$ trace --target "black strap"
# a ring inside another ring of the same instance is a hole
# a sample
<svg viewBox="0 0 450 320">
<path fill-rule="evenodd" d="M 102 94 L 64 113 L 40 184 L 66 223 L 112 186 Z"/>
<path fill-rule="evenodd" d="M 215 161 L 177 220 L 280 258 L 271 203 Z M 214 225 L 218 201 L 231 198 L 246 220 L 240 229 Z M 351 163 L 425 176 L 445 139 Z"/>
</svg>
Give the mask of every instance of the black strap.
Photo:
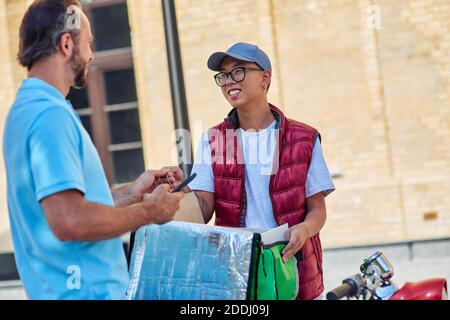
<svg viewBox="0 0 450 320">
<path fill-rule="evenodd" d="M 128 265 L 128 269 L 130 268 L 131 262 L 132 253 L 134 246 L 135 241 L 135 237 L 136 231 L 132 231 L 134 232 L 131 232 L 129 245 L 128 252 L 127 261 Z"/>
<path fill-rule="evenodd" d="M 257 275 L 259 266 L 259 259 L 260 253 L 259 246 L 261 239 L 261 238 L 260 234 L 256 233 L 253 236 L 252 242 L 251 257 L 248 282 L 247 291 L 247 300 L 251 300 L 251 295 L 253 276 L 255 277 L 254 299 L 257 300 L 257 287 L 258 283 L 257 279 L 258 279 Z M 252 270 L 254 270 L 254 274 L 252 274 Z M 255 265 L 255 258 L 256 260 L 256 267 Z M 254 269 L 255 266 L 256 268 Z"/>
</svg>

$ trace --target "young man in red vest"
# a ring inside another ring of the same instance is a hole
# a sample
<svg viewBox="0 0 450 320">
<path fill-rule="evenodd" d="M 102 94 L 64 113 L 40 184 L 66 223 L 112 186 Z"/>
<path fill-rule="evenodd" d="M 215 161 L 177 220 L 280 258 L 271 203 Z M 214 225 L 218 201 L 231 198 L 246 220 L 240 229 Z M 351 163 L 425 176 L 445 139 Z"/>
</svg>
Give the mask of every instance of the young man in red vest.
<svg viewBox="0 0 450 320">
<path fill-rule="evenodd" d="M 243 227 L 259 229 L 270 229 L 288 223 L 290 228 L 286 235 L 289 243 L 284 250 L 284 260 L 289 259 L 302 250 L 304 259 L 298 262 L 300 281 L 300 289 L 297 298 L 303 300 L 320 299 L 324 290 L 322 264 L 322 251 L 319 234 L 326 220 L 325 197 L 335 189 L 324 160 L 320 144 L 320 136 L 317 130 L 302 123 L 286 118 L 280 109 L 268 103 L 267 94 L 271 82 L 272 70 L 270 61 L 267 55 L 255 45 L 244 43 L 237 43 L 226 52 L 217 52 L 210 57 L 208 64 L 209 69 L 220 73 L 215 75 L 216 84 L 220 87 L 224 96 L 233 108 L 225 120 L 204 134 L 198 151 L 193 169 L 198 176 L 189 186 L 195 192 L 206 223 L 210 221 L 215 210 L 216 216 L 215 225 L 231 227 Z"/>
</svg>

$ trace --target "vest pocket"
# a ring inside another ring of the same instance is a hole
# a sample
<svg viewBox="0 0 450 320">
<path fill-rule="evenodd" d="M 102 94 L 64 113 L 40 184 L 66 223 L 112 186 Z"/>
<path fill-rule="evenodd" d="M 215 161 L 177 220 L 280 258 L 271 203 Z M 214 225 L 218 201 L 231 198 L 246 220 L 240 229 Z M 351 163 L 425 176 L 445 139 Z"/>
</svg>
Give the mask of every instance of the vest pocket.
<svg viewBox="0 0 450 320">
<path fill-rule="evenodd" d="M 314 253 L 317 263 L 317 267 L 319 271 L 322 275 L 323 272 L 322 263 L 323 256 L 322 255 L 322 249 L 320 240 L 319 235 L 317 235 L 312 238 L 311 238 L 314 250 L 313 249 Z"/>
<path fill-rule="evenodd" d="M 313 238 L 311 238 L 306 241 L 304 246 L 302 249 L 304 260 L 299 262 L 299 266 L 301 277 L 301 284 L 305 284 L 312 280 L 314 280 L 317 275 L 320 271 L 318 266 L 316 253 L 315 246 Z"/>
</svg>

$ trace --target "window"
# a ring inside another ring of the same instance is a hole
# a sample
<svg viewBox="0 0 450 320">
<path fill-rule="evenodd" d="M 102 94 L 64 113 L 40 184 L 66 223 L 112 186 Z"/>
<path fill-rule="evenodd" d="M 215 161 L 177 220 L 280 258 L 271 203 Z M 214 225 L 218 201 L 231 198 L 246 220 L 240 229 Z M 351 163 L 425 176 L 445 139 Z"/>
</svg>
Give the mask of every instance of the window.
<svg viewBox="0 0 450 320">
<path fill-rule="evenodd" d="M 87 96 L 87 89 L 76 90 L 72 89 L 67 97 L 71 102 L 73 106 L 80 116 L 83 125 L 88 132 L 92 138 L 92 128 L 91 119 L 92 111 L 89 107 L 89 104 Z"/>
<path fill-rule="evenodd" d="M 78 90 L 72 89 L 68 98 L 80 116 L 83 124 L 90 135 L 98 151 L 109 182 L 112 185 L 130 182 L 139 176 L 145 169 L 135 77 L 132 58 L 130 31 L 127 8 L 125 0 L 95 0 L 84 5 L 84 9 L 91 22 L 92 30 L 95 37 L 95 60 L 89 71 L 88 85 L 86 89 Z"/>
<path fill-rule="evenodd" d="M 125 4 L 118 4 L 116 5 L 103 6 L 91 9 L 91 20 L 93 27 L 93 33 L 96 39 L 95 47 L 96 51 L 100 51 L 121 48 L 131 47 L 130 31 L 127 8 Z"/>
</svg>

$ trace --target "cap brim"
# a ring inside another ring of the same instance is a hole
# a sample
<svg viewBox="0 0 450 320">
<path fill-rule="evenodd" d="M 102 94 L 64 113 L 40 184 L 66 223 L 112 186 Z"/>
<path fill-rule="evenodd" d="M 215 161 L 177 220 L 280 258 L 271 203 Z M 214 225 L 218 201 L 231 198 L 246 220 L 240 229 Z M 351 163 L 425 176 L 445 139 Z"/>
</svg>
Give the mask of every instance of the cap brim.
<svg viewBox="0 0 450 320">
<path fill-rule="evenodd" d="M 221 66 L 223 61 L 226 57 L 230 57 L 239 60 L 249 62 L 254 62 L 254 61 L 242 56 L 235 54 L 228 53 L 222 52 L 217 52 L 212 55 L 211 56 L 208 61 L 208 68 L 212 70 L 213 71 L 221 71 Z"/>
</svg>

